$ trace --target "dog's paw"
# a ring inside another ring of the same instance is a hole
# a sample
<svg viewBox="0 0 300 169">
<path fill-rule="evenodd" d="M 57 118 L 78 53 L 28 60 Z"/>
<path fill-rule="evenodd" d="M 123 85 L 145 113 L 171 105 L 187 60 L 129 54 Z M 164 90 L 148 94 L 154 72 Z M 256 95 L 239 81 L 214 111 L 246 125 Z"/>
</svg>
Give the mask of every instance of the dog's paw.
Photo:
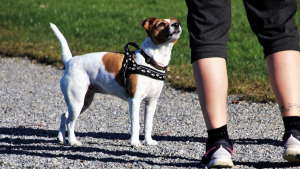
<svg viewBox="0 0 300 169">
<path fill-rule="evenodd" d="M 65 137 L 63 137 L 60 133 L 57 137 L 57 141 L 58 140 L 60 144 L 64 145 L 67 144 L 67 143 L 65 139 Z"/>
<path fill-rule="evenodd" d="M 157 145 L 159 143 L 155 140 L 151 139 L 152 140 L 144 140 L 145 145 Z"/>
<path fill-rule="evenodd" d="M 131 146 L 136 147 L 142 147 L 143 146 L 139 140 L 137 141 L 130 141 Z"/>
<path fill-rule="evenodd" d="M 75 141 L 71 143 L 72 142 L 68 143 L 72 146 L 82 146 L 82 143 L 81 142 L 76 140 L 77 141 Z"/>
<path fill-rule="evenodd" d="M 60 139 L 56 139 L 59 141 L 59 144 L 64 145 L 68 144 L 67 143 L 66 141 L 61 141 Z"/>
</svg>

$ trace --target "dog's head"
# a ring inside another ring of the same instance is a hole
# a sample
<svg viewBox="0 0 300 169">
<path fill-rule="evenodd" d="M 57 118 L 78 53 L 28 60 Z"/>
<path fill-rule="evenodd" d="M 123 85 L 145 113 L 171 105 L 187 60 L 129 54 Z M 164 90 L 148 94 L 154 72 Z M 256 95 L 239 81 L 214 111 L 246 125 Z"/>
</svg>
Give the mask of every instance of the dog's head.
<svg viewBox="0 0 300 169">
<path fill-rule="evenodd" d="M 173 17 L 171 17 L 168 19 L 158 19 L 154 17 L 150 17 L 150 18 L 143 20 L 140 22 L 143 27 L 145 28 L 148 35 L 155 44 L 158 45 L 171 42 L 174 44 L 176 43 L 179 38 L 182 31 L 181 25 L 178 19 Z"/>
</svg>

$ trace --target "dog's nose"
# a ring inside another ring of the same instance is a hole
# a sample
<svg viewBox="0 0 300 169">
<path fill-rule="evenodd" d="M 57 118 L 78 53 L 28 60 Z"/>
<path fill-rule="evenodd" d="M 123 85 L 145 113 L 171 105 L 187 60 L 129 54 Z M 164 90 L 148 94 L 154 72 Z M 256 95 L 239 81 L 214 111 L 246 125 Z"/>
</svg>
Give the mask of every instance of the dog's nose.
<svg viewBox="0 0 300 169">
<path fill-rule="evenodd" d="M 176 22 L 171 25 L 172 26 L 176 28 L 180 27 L 179 26 L 179 23 Z"/>
</svg>

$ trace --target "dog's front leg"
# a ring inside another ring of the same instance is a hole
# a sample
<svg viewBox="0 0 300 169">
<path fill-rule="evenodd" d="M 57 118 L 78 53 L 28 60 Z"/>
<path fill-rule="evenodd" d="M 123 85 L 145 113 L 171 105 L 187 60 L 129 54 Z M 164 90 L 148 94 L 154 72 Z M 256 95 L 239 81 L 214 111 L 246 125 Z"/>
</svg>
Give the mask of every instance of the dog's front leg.
<svg viewBox="0 0 300 169">
<path fill-rule="evenodd" d="M 140 130 L 139 121 L 139 110 L 141 101 L 139 99 L 129 98 L 129 107 L 131 123 L 131 135 L 130 144 L 135 147 L 139 147 L 142 146 L 142 145 L 139 140 L 139 128 Z"/>
<path fill-rule="evenodd" d="M 153 140 L 151 135 L 153 126 L 153 120 L 158 99 L 156 98 L 157 99 L 152 99 L 148 101 L 146 101 L 145 105 L 144 122 L 144 129 L 145 139 L 144 141 L 146 145 L 156 145 L 158 144 L 157 141 Z"/>
</svg>

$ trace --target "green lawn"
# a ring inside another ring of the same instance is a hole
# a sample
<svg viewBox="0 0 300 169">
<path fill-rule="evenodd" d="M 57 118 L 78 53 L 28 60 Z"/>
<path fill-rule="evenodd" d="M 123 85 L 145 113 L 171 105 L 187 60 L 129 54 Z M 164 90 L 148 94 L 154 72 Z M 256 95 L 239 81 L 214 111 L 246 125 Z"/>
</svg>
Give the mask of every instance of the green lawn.
<svg viewBox="0 0 300 169">
<path fill-rule="evenodd" d="M 186 90 L 195 90 L 190 61 L 190 54 L 188 34 L 186 23 L 187 8 L 184 1 L 174 0 L 170 1 L 166 0 L 91 0 L 79 1 L 63 0 L 59 1 L 33 0 L 1 0 L 0 11 L 0 53 L 9 56 L 17 56 L 28 57 L 44 63 L 56 65 L 61 65 L 61 54 L 59 44 L 52 32 L 49 26 L 50 22 L 55 23 L 65 36 L 74 55 L 99 51 L 110 51 L 123 52 L 123 47 L 127 42 L 131 41 L 141 45 L 146 36 L 145 32 L 139 22 L 151 16 L 162 18 L 175 17 L 180 20 L 183 28 L 182 36 L 172 51 L 171 71 L 168 73 L 169 77 L 167 80 L 171 82 L 174 87 Z M 268 83 L 268 79 L 265 60 L 260 46 L 255 36 L 250 29 L 245 12 L 242 1 L 238 0 L 232 0 L 232 24 L 229 35 L 228 52 L 229 57 L 227 62 L 229 79 L 229 94 L 240 94 L 244 99 L 263 102 L 275 100 Z M 297 25 L 300 27 L 300 18 L 299 13 L 296 16 Z M 300 0 L 297 0 L 299 6 Z"/>
</svg>

